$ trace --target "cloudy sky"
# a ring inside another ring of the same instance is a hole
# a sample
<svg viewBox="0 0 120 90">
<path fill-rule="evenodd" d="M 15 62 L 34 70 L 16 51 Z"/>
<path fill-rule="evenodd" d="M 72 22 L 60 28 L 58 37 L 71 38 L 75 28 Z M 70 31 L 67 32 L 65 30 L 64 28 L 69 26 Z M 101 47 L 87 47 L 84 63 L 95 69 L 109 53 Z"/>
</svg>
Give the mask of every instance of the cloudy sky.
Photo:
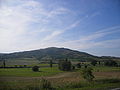
<svg viewBox="0 0 120 90">
<path fill-rule="evenodd" d="M 86 52 L 91 54 L 100 56 L 103 55 L 120 56 L 120 1 L 118 0 L 0 0 L 0 53 L 12 52 L 21 51 L 31 50 L 49 47 L 63 47 L 72 49 Z"/>
</svg>

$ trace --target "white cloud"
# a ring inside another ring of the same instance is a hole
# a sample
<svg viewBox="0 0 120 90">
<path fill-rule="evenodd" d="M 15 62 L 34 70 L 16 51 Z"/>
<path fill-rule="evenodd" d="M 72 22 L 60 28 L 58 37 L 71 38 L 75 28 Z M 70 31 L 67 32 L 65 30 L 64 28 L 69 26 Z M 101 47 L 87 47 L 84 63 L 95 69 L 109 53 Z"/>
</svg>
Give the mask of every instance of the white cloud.
<svg viewBox="0 0 120 90">
<path fill-rule="evenodd" d="M 115 26 L 113 27 L 112 27 L 100 30 L 91 34 L 80 38 L 81 39 L 76 40 L 63 42 L 57 43 L 57 45 L 58 45 L 71 48 L 74 49 L 78 49 L 76 50 L 80 49 L 83 50 L 95 47 L 112 48 L 114 47 L 114 48 L 119 46 L 120 39 L 107 40 L 99 41 L 93 41 L 99 39 L 99 38 L 103 38 L 107 35 L 109 35 L 114 33 L 118 33 L 120 30 L 120 26 Z"/>
<path fill-rule="evenodd" d="M 61 31 L 55 31 L 50 34 L 52 35 L 49 35 L 43 39 L 43 42 L 46 41 L 50 40 L 55 37 L 62 33 Z"/>
<path fill-rule="evenodd" d="M 52 33 L 50 37 L 48 36 L 44 38 L 47 38 L 43 40 L 46 40 L 51 39 L 56 36 L 60 34 L 61 32 L 62 31 L 57 31 L 52 28 L 46 24 L 53 22 L 52 21 L 52 18 L 56 17 L 58 15 L 62 14 L 66 14 L 69 10 L 65 9 L 67 8 L 59 7 L 52 10 L 48 10 L 43 7 L 43 4 L 37 1 L 33 0 L 6 0 L 2 2 L 2 6 L 0 8 L 0 40 L 1 44 L 0 51 L 2 52 L 11 51 L 24 50 L 28 49 L 29 47 L 28 45 L 26 49 L 25 43 L 26 44 L 34 43 L 30 46 L 30 49 L 33 45 L 34 46 L 35 41 L 36 39 L 37 41 L 37 36 L 35 40 L 35 37 L 33 36 L 41 34 L 41 32 L 46 32 Z M 32 30 L 31 28 L 31 24 L 35 24 L 33 23 L 37 23 L 39 27 L 33 26 Z M 40 40 L 39 38 L 39 42 L 42 42 L 41 38 Z M 45 37 L 40 37 L 43 38 Z"/>
<path fill-rule="evenodd" d="M 70 30 L 77 26 L 79 23 L 79 21 L 77 21 L 72 24 L 63 29 L 59 30 L 56 30 L 54 31 L 49 35 L 43 39 L 43 43 L 44 41 L 48 41 L 58 36 L 68 30 Z"/>
</svg>

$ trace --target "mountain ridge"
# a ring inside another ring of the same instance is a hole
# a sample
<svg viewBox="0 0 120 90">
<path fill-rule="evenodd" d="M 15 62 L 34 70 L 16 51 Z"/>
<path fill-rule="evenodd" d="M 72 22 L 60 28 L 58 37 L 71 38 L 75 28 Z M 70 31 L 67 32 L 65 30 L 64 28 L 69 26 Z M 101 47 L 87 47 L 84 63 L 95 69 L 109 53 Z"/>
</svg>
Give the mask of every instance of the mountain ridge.
<svg viewBox="0 0 120 90">
<path fill-rule="evenodd" d="M 39 60 L 55 59 L 66 59 L 64 58 L 72 59 L 85 60 L 83 61 L 87 60 L 100 59 L 112 59 L 117 58 L 115 59 L 120 59 L 119 57 L 106 56 L 102 56 L 100 57 L 89 54 L 88 53 L 75 50 L 73 50 L 66 48 L 65 48 L 49 47 L 48 48 L 42 49 L 33 50 L 27 51 L 17 52 L 5 54 L 4 53 L 0 54 L 0 59 L 11 59 L 15 58 L 13 59 L 18 58 L 35 58 Z"/>
</svg>

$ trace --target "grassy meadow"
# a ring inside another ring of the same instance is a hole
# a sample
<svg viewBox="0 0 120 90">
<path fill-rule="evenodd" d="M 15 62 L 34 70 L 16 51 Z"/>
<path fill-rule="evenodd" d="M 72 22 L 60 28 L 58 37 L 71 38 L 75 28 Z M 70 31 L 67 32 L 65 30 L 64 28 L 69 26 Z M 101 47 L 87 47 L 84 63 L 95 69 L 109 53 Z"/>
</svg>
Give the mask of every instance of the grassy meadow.
<svg viewBox="0 0 120 90">
<path fill-rule="evenodd" d="M 39 68 L 39 72 L 33 72 L 31 68 L 0 68 L 0 90 L 41 90 L 40 87 L 41 79 L 44 78 L 48 80 L 51 83 L 55 90 L 102 90 L 108 90 L 108 89 L 120 87 L 120 67 L 115 67 L 97 66 L 92 66 L 93 70 L 93 73 L 95 77 L 93 82 L 90 83 L 85 80 L 81 77 L 81 69 L 76 68 L 75 70 L 71 71 L 61 71 L 57 68 L 59 67 L 43 67 Z M 43 66 L 49 65 L 47 64 L 43 64 Z"/>
<path fill-rule="evenodd" d="M 57 69 L 59 68 L 55 67 L 53 68 L 49 68 L 45 67 L 47 68 L 40 68 L 39 72 L 33 72 L 31 68 L 8 68 L 10 69 L 7 68 L 3 69 L 5 68 L 0 69 L 0 77 L 33 77 L 46 76 L 54 75 L 59 73 L 64 72 Z"/>
</svg>

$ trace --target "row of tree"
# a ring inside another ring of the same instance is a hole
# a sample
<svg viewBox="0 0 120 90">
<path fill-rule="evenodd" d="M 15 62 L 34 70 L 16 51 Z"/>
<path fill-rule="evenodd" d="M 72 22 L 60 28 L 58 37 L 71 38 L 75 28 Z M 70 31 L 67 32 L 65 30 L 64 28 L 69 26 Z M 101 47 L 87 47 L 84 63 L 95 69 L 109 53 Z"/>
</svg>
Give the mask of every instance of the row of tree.
<svg viewBox="0 0 120 90">
<path fill-rule="evenodd" d="M 70 62 L 67 58 L 66 60 L 59 60 L 58 65 L 60 70 L 67 71 L 72 70 L 70 69 L 75 69 L 75 66 L 72 66 L 71 61 Z M 94 66 L 99 65 L 103 65 L 104 64 L 106 66 L 116 66 L 114 67 L 119 66 L 120 66 L 116 61 L 112 60 L 99 61 L 95 60 L 91 60 L 90 64 Z M 20 67 L 27 67 L 27 65 L 22 65 L 24 66 L 20 65 L 15 65 L 16 69 L 18 67 L 22 68 Z M 80 63 L 79 62 L 76 66 L 78 67 L 76 68 L 81 68 L 82 64 Z M 51 68 L 52 66 L 53 68 L 53 62 L 51 59 L 49 63 Z M 6 63 L 4 59 L 3 61 L 3 68 L 7 67 L 6 66 Z"/>
<path fill-rule="evenodd" d="M 96 64 L 101 65 L 101 63 L 104 63 L 105 66 L 115 66 L 115 67 L 120 65 L 115 61 L 113 60 L 107 60 L 100 62 L 102 61 L 92 60 L 91 63 L 91 65 L 95 66 L 98 65 Z"/>
</svg>

